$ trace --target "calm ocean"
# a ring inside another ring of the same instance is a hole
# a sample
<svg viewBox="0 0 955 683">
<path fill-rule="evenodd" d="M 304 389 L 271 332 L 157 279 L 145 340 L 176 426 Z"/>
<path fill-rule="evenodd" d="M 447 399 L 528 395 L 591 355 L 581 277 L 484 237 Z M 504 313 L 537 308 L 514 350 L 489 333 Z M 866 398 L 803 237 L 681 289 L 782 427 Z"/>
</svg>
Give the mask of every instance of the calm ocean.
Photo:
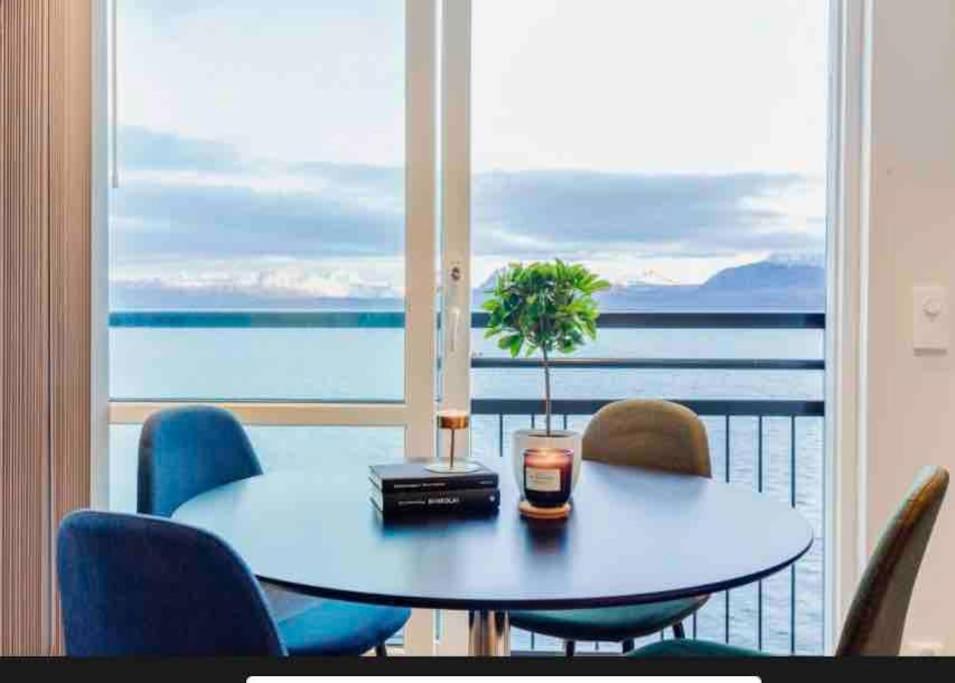
<svg viewBox="0 0 955 683">
<path fill-rule="evenodd" d="M 192 329 L 120 328 L 111 330 L 111 393 L 114 399 L 164 399 L 213 400 L 225 397 L 267 400 L 401 400 L 403 383 L 403 331 L 390 329 Z M 823 419 L 816 417 L 767 417 L 762 420 L 763 492 L 787 503 L 791 499 L 791 441 L 794 432 L 796 506 L 816 528 L 816 543 L 795 568 L 762 581 L 763 649 L 788 653 L 794 636 L 797 652 L 810 654 L 822 651 L 823 595 Z M 822 371 L 637 370 L 563 369 L 553 373 L 556 398 L 787 399 L 819 401 L 824 397 Z M 598 341 L 577 354 L 586 357 L 820 359 L 823 353 L 823 334 L 817 330 L 603 330 Z M 330 459 L 361 465 L 403 457 L 403 430 L 389 428 L 290 427 L 250 427 L 250 435 L 267 469 L 325 467 Z M 757 487 L 759 418 L 734 416 L 729 422 L 717 416 L 704 418 L 710 437 L 715 478 L 725 479 L 728 441 L 729 479 L 734 485 Z M 721 641 L 728 637 L 735 644 L 754 647 L 758 644 L 759 589 L 756 585 L 713 596 L 697 617 L 697 636 Z M 137 426 L 114 425 L 111 430 L 111 506 L 123 510 L 134 509 Z M 472 371 L 472 395 L 477 398 L 540 398 L 543 384 L 539 369 L 482 369 Z M 498 419 L 491 416 L 474 418 L 471 455 L 489 463 L 501 462 Z M 482 356 L 501 354 L 475 330 L 471 347 Z M 529 425 L 529 417 L 505 419 L 505 444 L 508 431 Z M 531 645 L 528 634 L 516 633 L 514 647 L 526 649 Z M 559 642 L 535 637 L 536 648 L 559 648 Z M 570 416 L 569 426 L 582 429 L 587 417 Z"/>
</svg>

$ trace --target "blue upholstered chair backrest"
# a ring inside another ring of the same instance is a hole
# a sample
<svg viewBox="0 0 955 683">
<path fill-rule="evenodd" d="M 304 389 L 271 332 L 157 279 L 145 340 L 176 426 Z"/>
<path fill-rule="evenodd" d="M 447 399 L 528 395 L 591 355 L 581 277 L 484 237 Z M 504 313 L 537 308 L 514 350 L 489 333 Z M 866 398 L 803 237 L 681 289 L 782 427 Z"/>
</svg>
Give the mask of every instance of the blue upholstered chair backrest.
<svg viewBox="0 0 955 683">
<path fill-rule="evenodd" d="M 137 509 L 140 513 L 168 517 L 184 502 L 212 488 L 262 473 L 262 467 L 242 426 L 230 412 L 218 408 L 205 406 L 191 406 L 158 411 L 146 421 L 140 436 L 138 474 L 138 500 Z"/>
<path fill-rule="evenodd" d="M 211 656 L 224 655 L 281 656 L 285 651 L 259 585 L 244 562 L 223 540 L 206 532 L 159 518 L 81 510 L 63 519 L 58 536 L 57 559 L 67 654 L 74 656 Z"/>
</svg>

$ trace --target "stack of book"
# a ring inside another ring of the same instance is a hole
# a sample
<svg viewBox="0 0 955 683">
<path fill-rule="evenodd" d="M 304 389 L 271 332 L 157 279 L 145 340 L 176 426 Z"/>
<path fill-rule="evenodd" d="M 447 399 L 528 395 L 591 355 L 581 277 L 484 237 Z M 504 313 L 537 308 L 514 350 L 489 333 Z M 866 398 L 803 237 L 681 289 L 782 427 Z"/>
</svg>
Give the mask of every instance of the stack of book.
<svg viewBox="0 0 955 683">
<path fill-rule="evenodd" d="M 408 514 L 452 513 L 463 514 L 488 514 L 498 510 L 500 501 L 497 473 L 483 466 L 476 471 L 463 473 L 438 473 L 427 470 L 424 463 L 401 463 L 370 466 L 371 500 L 383 516 L 390 517 Z"/>
</svg>

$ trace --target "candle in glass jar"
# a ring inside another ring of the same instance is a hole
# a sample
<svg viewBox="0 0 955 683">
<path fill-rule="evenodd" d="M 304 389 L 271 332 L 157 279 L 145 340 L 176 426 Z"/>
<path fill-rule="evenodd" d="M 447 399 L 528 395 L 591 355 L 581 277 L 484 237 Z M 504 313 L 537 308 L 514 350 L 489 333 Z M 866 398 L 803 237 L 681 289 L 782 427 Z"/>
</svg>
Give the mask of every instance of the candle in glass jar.
<svg viewBox="0 0 955 683">
<path fill-rule="evenodd" d="M 547 448 L 531 448 L 523 452 L 523 482 L 524 496 L 528 503 L 538 508 L 559 507 L 568 502 L 570 496 L 573 459 L 573 453 L 570 449 Z"/>
</svg>

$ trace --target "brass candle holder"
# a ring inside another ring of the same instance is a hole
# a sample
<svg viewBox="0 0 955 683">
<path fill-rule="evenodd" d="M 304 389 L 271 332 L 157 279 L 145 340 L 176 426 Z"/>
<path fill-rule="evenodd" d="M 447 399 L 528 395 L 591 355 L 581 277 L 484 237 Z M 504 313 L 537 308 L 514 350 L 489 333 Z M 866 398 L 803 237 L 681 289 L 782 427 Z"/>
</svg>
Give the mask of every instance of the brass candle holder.
<svg viewBox="0 0 955 683">
<path fill-rule="evenodd" d="M 470 414 L 462 410 L 443 410 L 437 412 L 437 426 L 439 430 L 450 430 L 450 448 L 448 461 L 439 461 L 426 466 L 429 471 L 444 473 L 457 473 L 472 472 L 480 469 L 477 464 L 464 460 L 455 461 L 455 435 L 457 430 L 469 428 L 470 422 Z"/>
</svg>

